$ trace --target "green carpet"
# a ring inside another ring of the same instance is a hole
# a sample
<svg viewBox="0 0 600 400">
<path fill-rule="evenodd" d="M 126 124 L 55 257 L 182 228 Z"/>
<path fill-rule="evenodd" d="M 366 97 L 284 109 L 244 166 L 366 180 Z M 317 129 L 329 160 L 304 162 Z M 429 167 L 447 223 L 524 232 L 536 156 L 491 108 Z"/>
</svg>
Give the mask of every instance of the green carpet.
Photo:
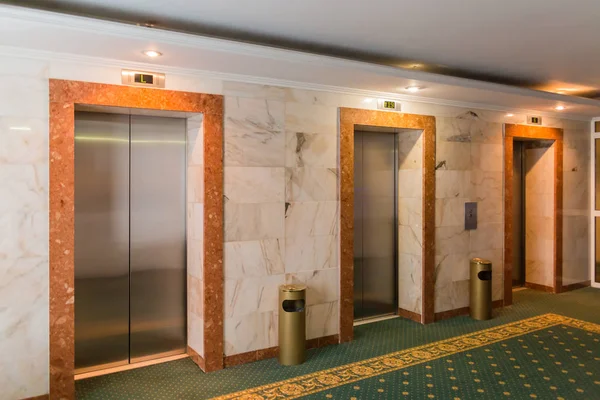
<svg viewBox="0 0 600 400">
<path fill-rule="evenodd" d="M 407 364 L 396 370 L 382 371 L 375 375 L 366 374 L 358 380 L 347 383 L 330 378 L 335 385 L 323 386 L 305 398 L 370 399 L 413 398 L 467 399 L 478 398 L 563 398 L 600 399 L 600 363 L 598 359 L 600 334 L 567 325 L 558 324 L 510 337 L 503 337 L 500 341 L 429 359 L 422 359 L 420 363 Z M 206 399 L 261 386 L 385 355 L 424 345 L 434 345 L 434 342 L 496 327 L 532 317 L 553 313 L 600 324 L 600 290 L 583 289 L 559 295 L 554 295 L 527 290 L 514 293 L 514 305 L 498 311 L 491 321 L 474 321 L 465 316 L 424 326 L 401 318 L 355 327 L 355 342 L 309 351 L 306 364 L 293 367 L 280 367 L 275 360 L 266 360 L 204 375 L 189 359 L 187 359 L 76 382 L 77 398 L 84 399 Z M 260 399 L 249 392 L 246 399 Z"/>
</svg>

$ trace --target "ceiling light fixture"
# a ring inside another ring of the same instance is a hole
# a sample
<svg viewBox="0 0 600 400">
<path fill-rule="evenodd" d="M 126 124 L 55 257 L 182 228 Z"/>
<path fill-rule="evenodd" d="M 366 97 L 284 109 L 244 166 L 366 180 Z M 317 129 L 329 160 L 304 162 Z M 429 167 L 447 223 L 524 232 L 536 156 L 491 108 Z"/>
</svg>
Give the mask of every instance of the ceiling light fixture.
<svg viewBox="0 0 600 400">
<path fill-rule="evenodd" d="M 8 129 L 12 130 L 17 131 L 31 131 L 31 128 L 26 126 L 12 126 Z"/>
<path fill-rule="evenodd" d="M 415 93 L 421 90 L 421 87 L 417 86 L 409 86 L 405 88 L 408 91 L 412 93 Z"/>
<path fill-rule="evenodd" d="M 512 117 L 515 115 L 511 113 L 508 113 L 507 112 L 506 117 Z"/>
<path fill-rule="evenodd" d="M 565 106 L 559 105 L 560 106 L 556 106 L 555 109 L 559 111 L 565 110 Z"/>
<path fill-rule="evenodd" d="M 157 57 L 162 56 L 162 53 L 159 52 L 154 50 L 147 50 L 143 51 L 143 54 L 149 57 L 153 58 Z"/>
<path fill-rule="evenodd" d="M 371 103 L 373 100 L 373 98 L 365 98 L 363 101 L 363 103 Z"/>
</svg>

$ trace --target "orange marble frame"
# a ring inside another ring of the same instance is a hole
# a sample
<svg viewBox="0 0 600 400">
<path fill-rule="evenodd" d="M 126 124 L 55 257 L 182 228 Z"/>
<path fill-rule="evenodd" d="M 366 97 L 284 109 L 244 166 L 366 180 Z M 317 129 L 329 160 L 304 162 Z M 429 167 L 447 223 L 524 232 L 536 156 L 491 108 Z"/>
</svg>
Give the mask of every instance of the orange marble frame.
<svg viewBox="0 0 600 400">
<path fill-rule="evenodd" d="M 422 314 L 418 317 L 421 323 L 429 323 L 434 321 L 435 246 L 435 152 L 436 128 L 435 117 L 430 116 L 347 108 L 340 108 L 340 271 L 340 343 L 353 340 L 353 331 L 354 271 L 353 266 L 354 246 L 354 133 L 356 125 L 372 126 L 403 129 L 415 129 L 423 131 L 423 186 L 422 245 Z"/>
<path fill-rule="evenodd" d="M 513 247 L 513 231 L 512 227 L 513 215 L 513 146 L 514 138 L 529 139 L 554 140 L 554 210 L 553 214 L 554 226 L 554 245 L 553 288 L 546 288 L 554 293 L 560 293 L 562 289 L 562 241 L 563 229 L 562 220 L 563 198 L 563 129 L 556 128 L 511 124 L 504 124 L 504 131 L 504 263 L 504 306 L 512 305 L 512 269 Z M 539 289 L 546 289 L 545 286 Z"/>
<path fill-rule="evenodd" d="M 223 96 L 205 94 L 51 79 L 49 83 L 49 130 L 50 134 L 49 145 L 49 220 L 50 308 L 49 323 L 50 371 L 50 399 L 75 399 L 74 372 L 74 116 L 75 106 L 79 104 L 175 111 L 204 114 L 204 200 L 204 344 L 205 352 L 203 361 L 206 372 L 223 368 L 223 302 L 218 300 L 223 298 Z"/>
</svg>

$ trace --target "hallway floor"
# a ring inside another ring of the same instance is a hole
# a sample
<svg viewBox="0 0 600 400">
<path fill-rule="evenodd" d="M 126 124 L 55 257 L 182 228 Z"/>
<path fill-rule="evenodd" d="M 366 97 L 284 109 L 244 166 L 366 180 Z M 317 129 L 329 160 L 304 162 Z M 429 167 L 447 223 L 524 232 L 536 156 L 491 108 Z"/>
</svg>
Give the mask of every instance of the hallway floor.
<svg viewBox="0 0 600 400">
<path fill-rule="evenodd" d="M 206 399 L 220 396 L 224 399 L 298 398 L 371 399 L 421 398 L 458 399 L 485 398 L 600 399 L 600 324 L 600 290 L 588 288 L 558 295 L 554 295 L 528 290 L 514 292 L 514 305 L 497 311 L 491 321 L 474 321 L 467 317 L 460 317 L 425 326 L 399 318 L 355 327 L 355 342 L 308 351 L 308 361 L 301 366 L 283 367 L 274 359 L 239 366 L 208 374 L 202 373 L 189 358 L 124 372 L 78 381 L 76 385 L 78 399 Z M 592 322 L 586 325 L 578 320 Z"/>
</svg>

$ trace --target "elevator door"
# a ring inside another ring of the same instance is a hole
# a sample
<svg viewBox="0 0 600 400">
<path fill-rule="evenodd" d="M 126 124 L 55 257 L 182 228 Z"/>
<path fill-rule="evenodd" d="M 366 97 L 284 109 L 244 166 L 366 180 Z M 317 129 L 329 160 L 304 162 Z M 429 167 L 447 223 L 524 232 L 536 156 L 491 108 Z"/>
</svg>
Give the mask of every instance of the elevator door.
<svg viewBox="0 0 600 400">
<path fill-rule="evenodd" d="M 526 172 L 525 163 L 524 141 L 514 141 L 513 144 L 513 259 L 512 278 L 513 286 L 519 287 L 525 285 L 525 170 Z"/>
<path fill-rule="evenodd" d="M 75 368 L 78 373 L 136 362 L 186 352 L 186 259 L 185 216 L 186 128 L 184 119 L 77 112 L 75 118 Z"/>
<path fill-rule="evenodd" d="M 354 311 L 355 319 L 360 319 L 396 313 L 397 309 L 397 272 L 396 260 L 397 246 L 396 239 L 397 225 L 396 221 L 397 181 L 397 155 L 395 133 L 362 132 L 356 131 L 355 136 L 355 155 L 354 176 L 355 180 L 354 221 Z"/>
</svg>

